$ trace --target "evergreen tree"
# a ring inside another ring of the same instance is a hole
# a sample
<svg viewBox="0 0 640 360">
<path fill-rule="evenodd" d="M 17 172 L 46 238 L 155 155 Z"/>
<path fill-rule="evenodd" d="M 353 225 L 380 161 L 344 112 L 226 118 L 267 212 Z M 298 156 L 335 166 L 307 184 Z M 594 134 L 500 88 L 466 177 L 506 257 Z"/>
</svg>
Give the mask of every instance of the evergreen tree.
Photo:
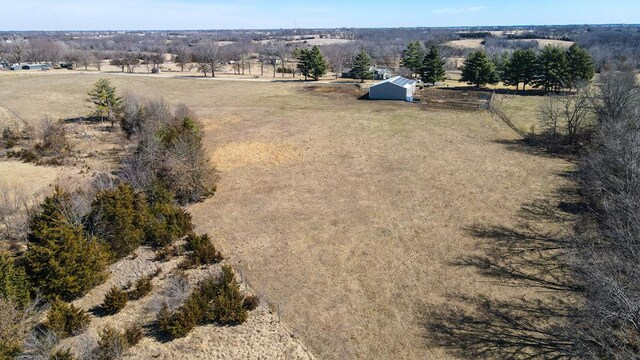
<svg viewBox="0 0 640 360">
<path fill-rule="evenodd" d="M 147 204 L 143 196 L 135 192 L 130 185 L 122 184 L 115 189 L 102 191 L 97 194 L 86 217 L 85 226 L 87 232 L 93 234 L 109 248 L 114 259 L 120 259 L 130 254 L 144 241 L 145 235 L 144 228 L 149 215 Z"/>
<path fill-rule="evenodd" d="M 92 239 L 86 239 L 82 228 L 72 225 L 62 212 L 60 204 L 64 205 L 69 199 L 69 195 L 56 187 L 56 192 L 45 199 L 40 212 L 30 221 L 30 230 L 28 236 L 28 249 L 24 256 L 26 271 L 32 282 L 42 294 L 50 298 L 59 297 L 66 300 L 71 300 L 86 293 L 90 289 L 104 280 L 108 254 L 100 243 Z"/>
<path fill-rule="evenodd" d="M 595 74 L 593 62 L 590 54 L 585 49 L 581 48 L 576 44 L 574 44 L 568 49 L 566 54 L 568 66 L 568 83 L 569 87 L 575 87 L 578 83 L 591 81 Z"/>
<path fill-rule="evenodd" d="M 537 86 L 542 88 L 546 91 L 559 91 L 568 84 L 568 66 L 566 57 L 566 53 L 562 48 L 548 45 L 540 52 L 536 60 L 536 76 L 533 83 Z"/>
<path fill-rule="evenodd" d="M 29 283 L 24 269 L 16 265 L 14 261 L 8 254 L 0 252 L 0 297 L 16 303 L 23 307 L 27 305 L 31 299 L 31 287 Z"/>
<path fill-rule="evenodd" d="M 305 82 L 310 74 L 310 65 L 311 67 L 310 60 L 309 49 L 303 49 L 297 48 L 293 50 L 293 55 L 298 61 L 297 67 L 301 74 L 305 77 Z"/>
<path fill-rule="evenodd" d="M 369 55 L 362 49 L 355 57 L 353 62 L 354 66 L 351 72 L 354 74 L 354 78 L 361 79 L 361 82 L 364 82 L 365 79 L 370 79 L 374 76 L 371 70 L 370 71 L 371 65 L 371 59 Z"/>
<path fill-rule="evenodd" d="M 444 61 L 440 58 L 439 53 L 437 46 L 433 45 L 430 50 L 425 56 L 423 60 L 422 67 L 420 71 L 420 77 L 424 83 L 434 83 L 445 80 L 446 76 L 444 65 Z"/>
<path fill-rule="evenodd" d="M 523 90 L 525 90 L 527 85 L 531 83 L 534 80 L 536 72 L 536 55 L 534 51 L 529 49 L 525 50 L 519 49 L 514 51 L 504 64 L 504 70 L 502 74 L 502 79 L 505 85 L 512 86 L 516 86 L 516 90 L 520 89 L 518 84 L 523 83 Z"/>
<path fill-rule="evenodd" d="M 310 49 L 296 49 L 294 52 L 294 56 L 298 59 L 298 63 L 297 67 L 304 76 L 306 81 L 309 76 L 310 77 L 317 81 L 322 76 L 326 74 L 328 67 L 326 59 L 320 50 L 318 46 L 314 46 Z"/>
<path fill-rule="evenodd" d="M 469 56 L 464 62 L 462 69 L 462 76 L 460 80 L 461 82 L 465 82 L 478 88 L 487 84 L 496 84 L 498 81 L 498 77 L 495 66 L 484 51 L 476 51 L 469 55 Z"/>
<path fill-rule="evenodd" d="M 402 55 L 402 66 L 407 68 L 411 70 L 412 75 L 419 73 L 423 66 L 423 62 L 425 54 L 419 41 L 411 41 L 407 46 Z"/>
<path fill-rule="evenodd" d="M 95 106 L 94 116 L 99 117 L 102 122 L 106 118 L 110 120 L 112 127 L 115 120 L 115 115 L 119 107 L 120 102 L 120 98 L 116 96 L 116 89 L 108 79 L 99 79 L 95 84 L 92 90 L 88 94 L 89 98 L 86 101 L 93 103 Z"/>
</svg>

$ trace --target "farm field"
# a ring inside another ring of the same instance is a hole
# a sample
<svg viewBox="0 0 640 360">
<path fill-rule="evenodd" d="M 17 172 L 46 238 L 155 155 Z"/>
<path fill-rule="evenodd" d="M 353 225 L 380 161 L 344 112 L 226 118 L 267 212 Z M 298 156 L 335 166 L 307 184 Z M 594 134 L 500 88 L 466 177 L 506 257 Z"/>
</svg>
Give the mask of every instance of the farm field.
<svg viewBox="0 0 640 360">
<path fill-rule="evenodd" d="M 445 43 L 445 45 L 455 48 L 462 49 L 480 49 L 484 48 L 483 39 L 464 39 L 462 40 L 455 40 Z M 555 46 L 564 47 L 568 48 L 575 43 L 571 41 L 558 40 L 554 39 L 527 39 L 525 40 L 512 40 L 515 41 L 536 41 L 541 49 L 542 48 L 548 45 Z"/>
<path fill-rule="evenodd" d="M 487 240 L 469 229 L 503 227 L 513 229 L 529 226 L 543 232 L 555 232 L 560 226 L 552 221 L 536 221 L 521 216 L 521 208 L 540 201 L 554 203 L 557 189 L 569 184 L 563 174 L 573 168 L 569 162 L 523 150 L 516 134 L 489 113 L 430 109 L 413 104 L 357 100 L 359 93 L 354 85 L 219 81 L 158 77 L 114 76 L 105 74 L 120 91 L 129 91 L 148 98 L 162 97 L 171 104 L 184 103 L 195 109 L 205 127 L 207 149 L 221 176 L 215 197 L 189 207 L 199 232 L 206 232 L 255 290 L 279 313 L 283 322 L 318 359 L 367 359 L 371 358 L 448 359 L 456 357 L 428 341 L 434 334 L 427 330 L 425 314 L 441 308 L 465 307 L 454 300 L 456 295 L 507 301 L 521 297 L 545 299 L 549 294 L 527 287 L 507 286 L 501 281 L 491 281 L 475 268 L 459 264 L 470 256 L 481 256 Z M 52 74 L 44 76 L 0 76 L 0 103 L 28 121 L 38 122 L 48 115 L 54 118 L 72 118 L 88 114 L 85 95 L 99 76 L 91 74 Z"/>
</svg>

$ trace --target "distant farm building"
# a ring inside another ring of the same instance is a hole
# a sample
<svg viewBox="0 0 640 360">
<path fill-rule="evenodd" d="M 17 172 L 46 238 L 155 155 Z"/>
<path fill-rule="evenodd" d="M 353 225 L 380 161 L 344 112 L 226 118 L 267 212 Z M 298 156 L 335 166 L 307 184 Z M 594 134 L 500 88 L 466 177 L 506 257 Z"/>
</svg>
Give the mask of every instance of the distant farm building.
<svg viewBox="0 0 640 360">
<path fill-rule="evenodd" d="M 400 100 L 412 102 L 416 89 L 416 81 L 399 76 L 395 76 L 372 86 L 369 91 L 369 99 L 376 100 Z"/>
<path fill-rule="evenodd" d="M 376 68 L 372 66 L 368 71 L 373 72 L 374 80 L 384 80 L 389 79 L 392 75 L 391 71 L 386 68 Z M 356 76 L 352 68 L 341 69 L 341 78 L 355 78 Z"/>
</svg>

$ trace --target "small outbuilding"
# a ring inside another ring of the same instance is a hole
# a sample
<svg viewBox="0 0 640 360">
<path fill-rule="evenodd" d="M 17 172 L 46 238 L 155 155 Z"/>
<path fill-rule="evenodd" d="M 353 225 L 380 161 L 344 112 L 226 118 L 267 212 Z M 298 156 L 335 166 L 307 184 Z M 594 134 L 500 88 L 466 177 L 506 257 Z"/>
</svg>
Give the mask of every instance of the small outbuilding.
<svg viewBox="0 0 640 360">
<path fill-rule="evenodd" d="M 416 90 L 416 81 L 399 76 L 395 76 L 371 86 L 369 93 L 369 99 L 376 100 L 401 100 L 411 102 L 413 102 L 413 97 Z"/>
</svg>

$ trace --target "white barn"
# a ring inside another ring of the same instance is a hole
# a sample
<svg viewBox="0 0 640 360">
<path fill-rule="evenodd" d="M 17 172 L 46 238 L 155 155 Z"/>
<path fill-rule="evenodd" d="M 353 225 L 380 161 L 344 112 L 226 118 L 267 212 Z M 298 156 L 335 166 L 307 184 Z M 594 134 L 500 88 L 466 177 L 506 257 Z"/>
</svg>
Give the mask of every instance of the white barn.
<svg viewBox="0 0 640 360">
<path fill-rule="evenodd" d="M 399 76 L 395 76 L 372 86 L 369 91 L 369 99 L 378 100 L 401 100 L 411 102 L 413 101 L 413 96 L 416 90 L 416 81 Z"/>
</svg>

